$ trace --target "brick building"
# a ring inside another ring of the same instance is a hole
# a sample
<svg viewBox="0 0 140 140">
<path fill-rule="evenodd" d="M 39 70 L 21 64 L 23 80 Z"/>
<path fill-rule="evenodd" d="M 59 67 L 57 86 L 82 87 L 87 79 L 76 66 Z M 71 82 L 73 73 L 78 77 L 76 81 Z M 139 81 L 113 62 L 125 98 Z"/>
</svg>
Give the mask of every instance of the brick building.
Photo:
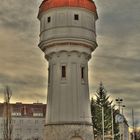
<svg viewBox="0 0 140 140">
<path fill-rule="evenodd" d="M 43 140 L 43 136 L 45 120 L 46 106 L 46 105 L 41 103 L 25 104 L 18 102 L 14 104 L 10 104 L 11 115 L 12 119 L 12 140 Z M 4 124 L 4 103 L 0 103 L 0 140 L 3 140 Z"/>
</svg>

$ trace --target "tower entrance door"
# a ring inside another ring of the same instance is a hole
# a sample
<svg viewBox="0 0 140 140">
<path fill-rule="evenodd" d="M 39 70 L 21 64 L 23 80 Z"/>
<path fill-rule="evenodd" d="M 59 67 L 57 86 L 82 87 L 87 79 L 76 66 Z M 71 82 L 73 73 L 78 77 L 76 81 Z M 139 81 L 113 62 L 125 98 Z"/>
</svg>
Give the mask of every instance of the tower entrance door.
<svg viewBox="0 0 140 140">
<path fill-rule="evenodd" d="M 70 139 L 72 140 L 83 140 L 81 137 L 75 136 Z"/>
</svg>

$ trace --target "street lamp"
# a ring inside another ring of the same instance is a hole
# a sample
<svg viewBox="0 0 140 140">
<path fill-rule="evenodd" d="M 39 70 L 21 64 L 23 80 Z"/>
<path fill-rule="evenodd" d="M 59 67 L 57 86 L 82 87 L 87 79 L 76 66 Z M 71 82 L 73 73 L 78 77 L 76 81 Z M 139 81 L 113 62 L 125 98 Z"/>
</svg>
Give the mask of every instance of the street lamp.
<svg viewBox="0 0 140 140">
<path fill-rule="evenodd" d="M 124 115 L 124 111 L 123 108 L 127 107 L 124 105 L 120 106 L 122 107 L 122 113 L 123 117 L 124 117 L 123 113 Z M 124 123 L 123 126 L 123 140 L 125 139 L 124 136 L 125 131 L 124 127 Z"/>
<path fill-rule="evenodd" d="M 117 98 L 116 101 L 117 105 L 118 103 L 119 109 L 119 114 L 120 112 L 120 107 L 123 101 L 123 99 L 119 98 Z"/>
<path fill-rule="evenodd" d="M 103 140 L 104 140 L 104 108 L 102 104 L 102 130 Z"/>
<path fill-rule="evenodd" d="M 104 107 L 102 103 L 102 100 L 104 99 L 100 99 L 101 105 L 100 103 L 102 114 L 102 140 L 104 140 Z"/>
<path fill-rule="evenodd" d="M 117 105 L 118 103 L 119 111 L 119 115 L 120 113 L 120 108 L 123 101 L 124 100 L 118 97 L 116 100 Z M 120 128 L 120 124 L 119 122 L 119 127 L 120 139 L 121 140 L 121 132 Z"/>
<path fill-rule="evenodd" d="M 124 112 L 123 108 L 127 107 L 124 105 L 120 106 L 122 107 L 122 114 L 123 116 Z"/>
<path fill-rule="evenodd" d="M 112 140 L 114 140 L 114 121 L 113 112 L 113 108 L 110 104 L 111 114 L 112 126 Z"/>
<path fill-rule="evenodd" d="M 102 103 L 100 105 L 96 105 L 101 108 L 101 113 L 102 121 L 101 119 L 102 127 L 102 140 L 104 140 L 104 107 Z M 100 103 L 102 100 L 104 99 L 100 99 Z"/>
</svg>

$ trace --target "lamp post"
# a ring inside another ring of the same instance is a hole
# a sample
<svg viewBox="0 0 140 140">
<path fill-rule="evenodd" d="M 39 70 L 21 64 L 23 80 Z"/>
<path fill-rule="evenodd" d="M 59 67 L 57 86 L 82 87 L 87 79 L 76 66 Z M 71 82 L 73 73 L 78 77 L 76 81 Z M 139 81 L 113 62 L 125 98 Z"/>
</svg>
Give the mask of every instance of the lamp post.
<svg viewBox="0 0 140 140">
<path fill-rule="evenodd" d="M 96 106 L 100 107 L 101 111 L 101 119 L 102 117 L 101 123 L 102 131 L 102 135 L 101 139 L 104 140 L 104 108 L 102 104 L 101 102 L 101 104 Z M 103 99 L 100 99 L 100 103 L 102 100 Z"/>
<path fill-rule="evenodd" d="M 123 108 L 127 107 L 124 105 L 120 106 L 122 107 L 122 114 L 123 116 L 124 112 Z"/>
<path fill-rule="evenodd" d="M 117 105 L 118 103 L 119 111 L 119 115 L 120 113 L 120 108 L 123 101 L 124 100 L 118 97 L 116 100 Z M 122 140 L 121 137 L 121 133 L 122 135 L 120 128 L 120 122 L 119 124 L 119 128 L 120 140 Z"/>
<path fill-rule="evenodd" d="M 111 113 L 111 117 L 112 125 L 112 140 L 114 140 L 114 121 L 113 112 L 113 108 L 110 104 Z"/>
<path fill-rule="evenodd" d="M 135 122 L 134 113 L 134 109 L 132 107 L 132 118 L 133 130 L 133 134 L 132 132 L 133 136 L 132 134 L 132 140 L 135 140 Z"/>
<path fill-rule="evenodd" d="M 123 99 L 119 98 L 118 99 L 117 97 L 116 102 L 118 104 L 119 110 L 119 114 L 120 112 L 120 108 L 123 101 Z"/>
<path fill-rule="evenodd" d="M 102 139 L 104 140 L 104 108 L 102 104 Z"/>
<path fill-rule="evenodd" d="M 123 122 L 123 140 L 125 139 L 124 132 L 125 134 L 124 124 Z M 123 108 L 127 107 L 124 105 L 120 106 L 122 107 L 122 114 L 123 116 L 124 112 Z"/>
<path fill-rule="evenodd" d="M 100 101 L 101 105 L 100 103 L 102 115 L 102 140 L 104 140 L 104 107 L 102 101 L 104 99 L 100 99 Z"/>
</svg>

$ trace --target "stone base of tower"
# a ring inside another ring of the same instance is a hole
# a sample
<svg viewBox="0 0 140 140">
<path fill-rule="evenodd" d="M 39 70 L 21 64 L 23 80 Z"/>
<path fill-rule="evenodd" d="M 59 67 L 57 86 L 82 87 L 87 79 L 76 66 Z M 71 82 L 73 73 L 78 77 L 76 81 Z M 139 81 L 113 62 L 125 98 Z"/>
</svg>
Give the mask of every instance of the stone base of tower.
<svg viewBox="0 0 140 140">
<path fill-rule="evenodd" d="M 43 140 L 94 140 L 93 131 L 93 127 L 88 125 L 49 125 L 45 126 L 45 139 Z"/>
</svg>

